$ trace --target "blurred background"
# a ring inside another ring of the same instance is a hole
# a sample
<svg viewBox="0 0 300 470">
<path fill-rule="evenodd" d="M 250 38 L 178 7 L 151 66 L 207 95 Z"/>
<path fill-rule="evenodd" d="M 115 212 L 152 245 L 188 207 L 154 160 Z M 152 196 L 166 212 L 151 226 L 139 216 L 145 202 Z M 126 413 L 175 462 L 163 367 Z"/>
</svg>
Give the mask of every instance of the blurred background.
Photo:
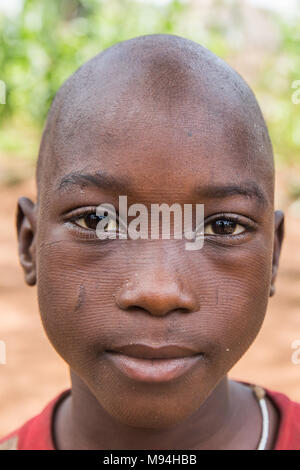
<svg viewBox="0 0 300 470">
<path fill-rule="evenodd" d="M 84 62 L 102 50 L 120 41 L 144 34 L 165 33 L 180 35 L 198 42 L 210 49 L 231 64 L 246 80 L 254 90 L 266 118 L 274 148 L 276 164 L 276 208 L 286 212 L 286 238 L 282 253 L 275 295 L 270 301 L 264 326 L 254 344 L 231 372 L 231 377 L 261 384 L 287 394 L 294 399 L 300 401 L 300 337 L 300 0 L 68 0 L 0 0 L 0 195 L 2 202 L 0 214 L 0 340 L 6 343 L 6 364 L 0 364 L 0 437 L 9 432 L 39 411 L 51 399 L 69 384 L 67 365 L 56 354 L 45 335 L 39 318 L 36 289 L 25 286 L 22 273 L 17 257 L 17 247 L 14 223 L 17 198 L 22 195 L 35 198 L 34 169 L 44 122 L 53 96 L 64 80 Z"/>
</svg>

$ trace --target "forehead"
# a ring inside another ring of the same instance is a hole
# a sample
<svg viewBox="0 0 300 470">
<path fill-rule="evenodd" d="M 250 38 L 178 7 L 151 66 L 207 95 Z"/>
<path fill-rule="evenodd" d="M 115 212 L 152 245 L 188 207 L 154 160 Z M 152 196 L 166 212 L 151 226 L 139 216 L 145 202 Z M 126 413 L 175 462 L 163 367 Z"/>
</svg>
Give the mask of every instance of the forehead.
<svg viewBox="0 0 300 470">
<path fill-rule="evenodd" d="M 267 149 L 257 143 L 260 130 L 250 122 L 242 118 L 241 113 L 230 108 L 218 113 L 213 107 L 204 109 L 192 102 L 168 115 L 154 112 L 133 97 L 131 104 L 136 113 L 130 113 L 130 108 L 126 106 L 127 116 L 123 115 L 125 105 L 119 104 L 120 113 L 110 114 L 109 111 L 96 113 L 88 110 L 73 134 L 66 137 L 61 126 L 55 136 L 55 157 L 51 156 L 56 161 L 53 181 L 56 188 L 62 178 L 73 172 L 79 171 L 103 173 L 121 177 L 137 189 L 148 187 L 153 189 L 171 186 L 185 190 L 185 187 L 200 181 L 204 184 L 208 181 L 241 183 L 253 178 L 264 187 L 270 184 L 270 167 L 265 154 Z"/>
<path fill-rule="evenodd" d="M 131 64 L 127 54 L 119 54 L 118 50 L 105 56 L 101 61 L 87 65 L 85 71 L 71 81 L 56 112 L 47 159 L 53 175 L 54 189 L 60 180 L 71 172 L 82 170 L 118 175 L 122 174 L 134 187 L 165 188 L 172 187 L 185 189 L 184 185 L 190 185 L 196 178 L 205 181 L 234 181 L 242 183 L 243 179 L 254 179 L 272 191 L 272 157 L 263 118 L 252 94 L 239 76 L 228 67 L 214 58 L 205 58 L 203 67 L 195 65 L 200 59 L 181 57 L 177 54 L 156 52 L 145 57 L 139 50 Z"/>
</svg>

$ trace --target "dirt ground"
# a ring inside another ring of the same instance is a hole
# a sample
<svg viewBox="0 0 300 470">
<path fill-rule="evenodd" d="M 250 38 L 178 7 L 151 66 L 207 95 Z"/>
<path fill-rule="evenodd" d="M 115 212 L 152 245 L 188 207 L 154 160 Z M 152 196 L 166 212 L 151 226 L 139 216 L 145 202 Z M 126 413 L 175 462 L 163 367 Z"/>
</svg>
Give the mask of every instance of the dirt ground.
<svg viewBox="0 0 300 470">
<path fill-rule="evenodd" d="M 14 228 L 14 217 L 17 198 L 22 195 L 31 196 L 35 193 L 33 180 L 29 180 L 15 186 L 0 188 L 2 207 L 0 214 L 1 227 L 0 236 L 0 339 L 6 343 L 6 364 L 0 365 L 0 437 L 19 426 L 39 410 L 51 399 L 63 389 L 69 386 L 68 369 L 63 360 L 59 358 L 47 339 L 40 322 L 37 304 L 36 287 L 27 287 L 24 282 L 22 272 L 17 259 L 17 246 Z M 300 401 L 300 365 L 292 363 L 292 342 L 300 339 L 300 236 L 300 214 L 296 215 L 288 209 L 286 215 L 286 239 L 283 249 L 275 296 L 270 299 L 267 315 L 262 329 L 254 344 L 231 372 L 231 377 L 258 383 L 287 394 L 293 399 Z M 278 184 L 277 195 L 284 194 L 284 184 Z M 288 206 L 283 196 L 283 206 Z"/>
</svg>

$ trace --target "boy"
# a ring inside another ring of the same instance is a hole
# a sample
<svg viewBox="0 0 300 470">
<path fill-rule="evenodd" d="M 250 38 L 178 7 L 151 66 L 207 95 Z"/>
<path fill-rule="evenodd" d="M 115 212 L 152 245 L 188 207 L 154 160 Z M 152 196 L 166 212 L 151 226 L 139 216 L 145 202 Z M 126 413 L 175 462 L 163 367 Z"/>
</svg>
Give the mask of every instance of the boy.
<svg viewBox="0 0 300 470">
<path fill-rule="evenodd" d="M 53 400 L 42 413 L 2 440 L 2 448 L 35 449 L 300 449 L 300 406 L 281 394 L 227 379 L 227 373 L 251 345 L 262 325 L 269 297 L 273 295 L 283 234 L 284 217 L 281 211 L 274 211 L 274 173 L 272 149 L 264 119 L 253 94 L 240 76 L 213 54 L 194 42 L 177 36 L 159 34 L 140 37 L 116 44 L 85 64 L 59 90 L 50 111 L 42 140 L 37 169 L 37 204 L 24 197 L 19 200 L 17 222 L 20 259 L 28 285 L 37 283 L 39 305 L 44 328 L 53 346 L 70 367 L 72 387 Z M 153 204 L 205 204 L 204 245 L 197 251 L 185 251 L 183 239 L 99 239 L 95 229 L 101 218 L 96 210 L 99 204 L 108 203 L 118 207 L 119 195 L 127 195 L 128 205 L 141 202 L 148 208 Z"/>
</svg>

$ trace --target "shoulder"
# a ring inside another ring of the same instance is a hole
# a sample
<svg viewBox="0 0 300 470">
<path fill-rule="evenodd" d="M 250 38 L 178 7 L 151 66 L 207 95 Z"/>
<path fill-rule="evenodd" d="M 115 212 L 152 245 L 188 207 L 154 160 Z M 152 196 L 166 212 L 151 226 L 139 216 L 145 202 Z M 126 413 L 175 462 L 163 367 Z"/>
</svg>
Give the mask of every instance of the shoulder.
<svg viewBox="0 0 300 470">
<path fill-rule="evenodd" d="M 279 427 L 277 432 L 277 436 L 274 448 L 274 450 L 300 450 L 300 403 L 293 401 L 289 397 L 282 393 L 266 389 L 265 388 L 268 397 L 272 400 L 278 411 L 279 415 Z"/>
<path fill-rule="evenodd" d="M 23 425 L 0 440 L 0 450 L 54 450 L 54 446 L 52 434 L 52 429 L 53 415 L 56 407 L 70 392 L 70 390 L 65 390 L 47 404 L 41 412 L 23 424 Z"/>
</svg>

